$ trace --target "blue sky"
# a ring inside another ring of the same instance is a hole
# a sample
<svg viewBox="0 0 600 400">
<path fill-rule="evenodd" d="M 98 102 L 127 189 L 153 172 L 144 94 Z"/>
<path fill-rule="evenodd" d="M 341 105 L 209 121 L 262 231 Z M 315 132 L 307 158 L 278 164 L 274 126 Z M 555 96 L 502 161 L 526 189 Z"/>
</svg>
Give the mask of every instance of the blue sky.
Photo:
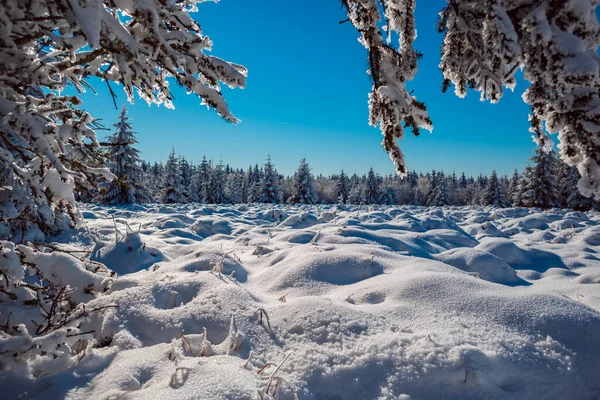
<svg viewBox="0 0 600 400">
<path fill-rule="evenodd" d="M 223 0 L 218 3 L 199 4 L 199 12 L 195 15 L 204 32 L 214 40 L 213 55 L 247 66 L 249 72 L 246 90 L 224 90 L 230 109 L 242 122 L 237 125 L 228 124 L 203 106 L 195 96 L 186 96 L 184 91 L 175 89 L 175 110 L 148 105 L 140 99 L 128 106 L 143 157 L 150 161 L 165 161 L 171 148 L 191 161 L 197 162 L 204 156 L 239 167 L 263 163 L 269 153 L 280 173 L 292 174 L 302 157 L 306 157 L 315 173 L 327 174 L 341 171 L 364 173 L 371 167 L 381 174 L 393 173 L 393 165 L 380 145 L 381 135 L 378 129 L 368 125 L 368 93 L 371 87 L 367 73 L 366 52 L 357 41 L 358 34 L 349 23 L 337 24 L 346 18 L 338 0 L 307 0 L 300 2 L 281 0 Z M 490 173 L 493 168 L 502 174 L 510 174 L 515 168 L 523 169 L 534 148 L 527 119 L 528 107 L 520 99 L 526 83 L 520 80 L 514 93 L 507 91 L 499 104 L 480 103 L 478 92 L 472 92 L 464 99 L 456 98 L 452 91 L 441 94 L 442 77 L 438 68 L 441 37 L 434 28 L 438 13 L 446 2 L 442 0 L 426 0 L 417 3 L 417 49 L 424 53 L 418 76 L 409 85 L 419 100 L 425 101 L 435 127 L 432 135 L 425 131 L 416 139 L 409 134 L 401 143 L 409 169 L 424 171 L 433 169 L 473 174 Z M 83 95 L 84 107 L 107 126 L 113 123 L 120 111 L 115 110 L 104 83 L 94 83 L 99 95 L 87 94 Z M 125 103 L 126 95 L 118 89 L 118 105 Z M 108 133 L 98 132 L 101 138 Z"/>
</svg>

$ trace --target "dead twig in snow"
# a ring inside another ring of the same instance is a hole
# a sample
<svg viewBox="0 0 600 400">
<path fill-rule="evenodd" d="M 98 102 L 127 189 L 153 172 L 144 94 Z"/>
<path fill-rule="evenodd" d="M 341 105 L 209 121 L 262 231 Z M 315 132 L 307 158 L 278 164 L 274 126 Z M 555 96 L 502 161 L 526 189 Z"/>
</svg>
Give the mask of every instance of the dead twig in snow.
<svg viewBox="0 0 600 400">
<path fill-rule="evenodd" d="M 269 318 L 267 312 L 262 308 L 258 308 L 253 314 L 259 313 L 259 324 L 262 325 L 263 317 L 263 313 L 265 317 L 267 324 L 269 330 L 272 331 L 270 324 Z"/>
</svg>

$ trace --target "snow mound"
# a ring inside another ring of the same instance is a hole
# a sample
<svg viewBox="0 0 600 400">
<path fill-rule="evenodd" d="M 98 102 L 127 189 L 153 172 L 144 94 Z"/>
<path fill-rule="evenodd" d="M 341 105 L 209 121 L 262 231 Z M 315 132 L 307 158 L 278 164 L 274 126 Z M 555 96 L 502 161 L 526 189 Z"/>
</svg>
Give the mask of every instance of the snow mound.
<svg viewBox="0 0 600 400">
<path fill-rule="evenodd" d="M 438 254 L 435 258 L 438 260 L 467 272 L 479 278 L 492 282 L 510 285 L 518 283 L 522 281 L 517 275 L 516 271 L 507 263 L 504 260 L 489 253 L 475 249 L 460 248 L 454 249 Z"/>
<path fill-rule="evenodd" d="M 487 238 L 474 248 L 478 250 L 489 253 L 499 258 L 512 265 L 517 265 L 526 261 L 526 253 L 513 242 L 507 239 L 501 238 Z"/>
</svg>

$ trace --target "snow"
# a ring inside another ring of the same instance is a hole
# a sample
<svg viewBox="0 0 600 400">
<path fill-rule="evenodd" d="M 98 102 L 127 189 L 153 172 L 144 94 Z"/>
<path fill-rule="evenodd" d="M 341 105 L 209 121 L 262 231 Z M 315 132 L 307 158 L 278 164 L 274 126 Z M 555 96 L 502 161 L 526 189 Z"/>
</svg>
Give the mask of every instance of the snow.
<svg viewBox="0 0 600 400">
<path fill-rule="evenodd" d="M 71 237 L 70 247 L 93 248 L 92 258 L 118 272 L 106 294 L 99 294 L 86 303 L 86 308 L 103 310 L 92 314 L 80 331 L 94 331 L 95 342 L 68 364 L 68 359 L 31 358 L 39 377 L 35 380 L 11 365 L 0 374 L 0 390 L 8 398 L 46 399 L 50 398 L 205 399 L 289 398 L 314 399 L 482 399 L 594 399 L 600 397 L 600 259 L 600 213 L 557 210 L 444 207 L 275 206 L 271 205 L 209 206 L 193 204 L 113 206 L 85 206 L 82 211 L 94 240 L 82 234 Z M 0 349 L 25 346 L 37 340 L 28 335 L 0 339 Z M 98 285 L 104 288 L 108 278 L 98 279 Z M 81 275 L 89 273 L 73 263 Z M 41 253 L 36 257 L 59 257 Z"/>
</svg>

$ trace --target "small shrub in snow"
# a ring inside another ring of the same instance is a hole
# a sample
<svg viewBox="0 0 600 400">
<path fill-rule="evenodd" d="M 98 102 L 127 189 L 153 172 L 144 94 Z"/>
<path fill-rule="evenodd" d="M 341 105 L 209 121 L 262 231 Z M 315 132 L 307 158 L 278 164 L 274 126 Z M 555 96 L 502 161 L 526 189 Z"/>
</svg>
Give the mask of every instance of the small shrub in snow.
<svg viewBox="0 0 600 400">
<path fill-rule="evenodd" d="M 62 253 L 56 250 L 36 249 L 31 246 L 17 245 L 11 242 L 0 242 L 0 273 L 3 278 L 0 282 L 0 300 L 3 304 L 0 317 L 6 323 L 0 326 L 0 362 L 3 368 L 34 377 L 59 372 L 71 366 L 82 357 L 83 348 L 88 346 L 81 341 L 93 338 L 92 331 L 85 332 L 84 327 L 91 313 L 98 312 L 107 307 L 87 309 L 86 303 L 108 290 L 112 281 L 107 270 L 95 272 L 97 265 L 88 265 L 83 261 L 67 253 Z"/>
</svg>

